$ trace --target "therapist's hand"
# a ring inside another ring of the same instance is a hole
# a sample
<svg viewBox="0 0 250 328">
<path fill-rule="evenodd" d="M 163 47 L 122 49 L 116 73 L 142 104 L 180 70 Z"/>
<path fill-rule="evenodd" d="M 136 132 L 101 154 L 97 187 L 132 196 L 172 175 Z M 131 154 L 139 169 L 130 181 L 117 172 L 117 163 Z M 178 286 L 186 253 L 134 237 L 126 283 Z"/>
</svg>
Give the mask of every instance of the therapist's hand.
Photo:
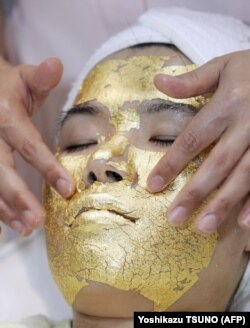
<svg viewBox="0 0 250 328">
<path fill-rule="evenodd" d="M 41 172 L 45 179 L 64 197 L 68 197 L 74 192 L 74 183 L 60 164 L 59 164 L 43 141 L 40 135 L 32 123 L 30 117 L 41 104 L 50 92 L 60 81 L 63 69 L 61 62 L 55 58 L 48 58 L 37 66 L 22 65 L 13 67 L 1 58 L 0 61 L 0 220 L 21 234 L 26 235 L 30 234 L 32 230 L 42 224 L 44 220 L 43 208 L 22 179 L 16 170 L 12 152 L 17 151 L 24 159 Z"/>
<path fill-rule="evenodd" d="M 215 195 L 203 210 L 196 222 L 196 228 L 203 233 L 213 233 L 234 207 L 246 197 L 250 190 L 250 51 L 247 50 L 216 58 L 192 72 L 175 77 L 164 75 L 156 75 L 155 80 L 155 85 L 161 91 L 175 98 L 186 98 L 210 92 L 214 93 L 209 103 L 203 107 L 174 143 L 152 171 L 148 179 L 148 189 L 152 192 L 162 191 L 194 157 L 209 145 L 219 140 L 197 172 L 182 190 L 170 206 L 168 215 L 170 224 L 179 225 L 184 223 L 192 213 L 210 193 L 218 189 Z M 241 227 L 250 229 L 250 201 L 248 197 L 238 218 L 238 222 Z"/>
</svg>

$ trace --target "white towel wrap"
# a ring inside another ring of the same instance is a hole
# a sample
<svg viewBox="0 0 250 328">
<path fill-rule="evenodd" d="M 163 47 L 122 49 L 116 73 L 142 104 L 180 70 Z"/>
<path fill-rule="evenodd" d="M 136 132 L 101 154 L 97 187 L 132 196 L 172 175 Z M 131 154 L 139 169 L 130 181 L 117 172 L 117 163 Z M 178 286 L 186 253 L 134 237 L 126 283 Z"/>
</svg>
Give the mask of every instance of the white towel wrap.
<svg viewBox="0 0 250 328">
<path fill-rule="evenodd" d="M 160 43 L 173 44 L 178 48 L 197 65 L 201 65 L 215 57 L 236 51 L 250 49 L 250 27 L 235 18 L 218 14 L 193 11 L 183 8 L 155 8 L 148 11 L 139 18 L 136 24 L 112 37 L 107 41 L 97 50 L 84 67 L 69 94 L 67 102 L 63 108 L 63 112 L 66 112 L 72 105 L 74 101 L 80 85 L 84 78 L 88 73 L 96 64 L 109 55 L 119 50 L 139 44 L 148 43 Z"/>
</svg>

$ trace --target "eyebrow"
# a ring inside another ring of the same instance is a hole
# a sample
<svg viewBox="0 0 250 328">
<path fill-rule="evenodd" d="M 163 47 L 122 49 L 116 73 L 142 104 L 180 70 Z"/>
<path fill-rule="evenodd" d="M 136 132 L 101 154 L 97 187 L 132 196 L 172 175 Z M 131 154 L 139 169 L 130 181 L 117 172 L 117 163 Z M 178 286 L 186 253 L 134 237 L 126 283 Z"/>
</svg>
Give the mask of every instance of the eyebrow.
<svg viewBox="0 0 250 328">
<path fill-rule="evenodd" d="M 140 107 L 141 107 L 141 112 L 144 113 L 149 114 L 153 114 L 167 111 L 185 114 L 190 115 L 190 114 L 194 116 L 198 112 L 198 108 L 195 107 L 189 104 L 179 103 L 177 103 L 170 101 L 162 99 L 154 99 L 152 100 L 143 102 Z"/>
<path fill-rule="evenodd" d="M 91 105 L 87 103 L 83 104 L 81 104 L 74 106 L 68 110 L 66 114 L 64 116 L 60 121 L 59 124 L 59 128 L 63 128 L 62 127 L 67 119 L 69 119 L 69 117 L 80 114 L 82 115 L 86 115 L 97 116 L 101 111 L 97 106 Z"/>
<path fill-rule="evenodd" d="M 139 107 L 141 113 L 152 114 L 169 111 L 172 112 L 180 113 L 188 115 L 193 115 L 193 116 L 197 113 L 198 109 L 191 105 L 182 103 L 177 103 L 170 101 L 162 99 L 154 99 L 150 100 L 145 100 Z M 67 112 L 59 121 L 57 125 L 57 130 L 60 130 L 63 126 L 65 122 L 69 117 L 80 114 L 83 115 L 87 115 L 96 116 L 102 112 L 101 107 L 103 106 L 100 104 L 84 103 L 71 107 Z"/>
</svg>

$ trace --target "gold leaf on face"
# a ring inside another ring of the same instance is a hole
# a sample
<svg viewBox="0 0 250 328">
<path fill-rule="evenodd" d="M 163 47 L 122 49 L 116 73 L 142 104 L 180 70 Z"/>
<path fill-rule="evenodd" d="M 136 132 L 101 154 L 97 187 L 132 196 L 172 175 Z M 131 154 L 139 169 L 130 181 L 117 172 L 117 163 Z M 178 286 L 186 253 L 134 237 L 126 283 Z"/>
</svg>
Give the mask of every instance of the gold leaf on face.
<svg viewBox="0 0 250 328">
<path fill-rule="evenodd" d="M 123 109 L 124 103 L 142 102 L 146 99 L 164 98 L 178 103 L 178 100 L 163 95 L 153 86 L 153 76 L 157 73 L 179 74 L 191 70 L 195 66 L 173 67 L 165 67 L 166 57 L 148 56 L 141 56 L 123 60 L 111 60 L 98 65 L 89 75 L 81 87 L 75 104 L 78 104 L 95 99 L 110 110 L 110 122 L 117 128 L 113 136 L 101 143 L 99 148 L 91 154 L 59 156 L 60 163 L 74 176 L 78 188 L 74 196 L 69 200 L 65 200 L 48 186 L 45 187 L 44 200 L 47 216 L 46 231 L 49 259 L 53 275 L 59 287 L 70 304 L 74 302 L 81 289 L 88 285 L 87 280 L 100 282 L 125 291 L 134 290 L 154 302 L 155 311 L 163 311 L 175 302 L 197 282 L 199 273 L 208 266 L 217 243 L 217 234 L 202 236 L 193 231 L 192 222 L 201 210 L 199 209 L 184 228 L 176 228 L 168 225 L 166 215 L 169 205 L 177 194 L 197 170 L 199 161 L 191 162 L 165 191 L 154 195 L 149 193 L 145 187 L 148 175 L 159 159 L 163 156 L 163 152 L 155 152 L 139 149 L 129 143 L 127 138 L 120 133 L 139 128 L 140 121 L 137 111 L 131 107 Z M 126 173 L 122 181 L 110 183 L 95 182 L 87 189 L 82 181 L 83 173 L 89 160 L 101 160 Z M 186 103 L 198 107 L 203 100 L 199 98 L 183 99 L 180 103 Z M 113 157 L 119 157 L 127 150 L 127 160 L 114 161 Z M 199 159 L 203 159 L 204 153 Z"/>
</svg>

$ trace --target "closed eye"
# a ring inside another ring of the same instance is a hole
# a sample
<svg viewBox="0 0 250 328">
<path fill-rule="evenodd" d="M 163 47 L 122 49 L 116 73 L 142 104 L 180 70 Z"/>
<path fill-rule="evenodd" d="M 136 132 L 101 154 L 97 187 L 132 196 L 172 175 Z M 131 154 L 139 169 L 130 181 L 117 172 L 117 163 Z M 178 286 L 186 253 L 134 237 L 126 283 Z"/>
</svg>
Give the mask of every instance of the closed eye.
<svg viewBox="0 0 250 328">
<path fill-rule="evenodd" d="M 161 147 L 166 147 L 171 146 L 174 142 L 176 138 L 176 137 L 172 136 L 174 137 L 170 136 L 172 137 L 153 137 L 149 139 L 150 142 L 155 144 Z"/>
<path fill-rule="evenodd" d="M 79 151 L 85 150 L 91 147 L 92 146 L 97 144 L 97 142 L 95 141 L 91 142 L 90 142 L 82 144 L 78 144 L 67 146 L 64 151 L 66 151 L 68 153 L 81 152 Z"/>
</svg>

